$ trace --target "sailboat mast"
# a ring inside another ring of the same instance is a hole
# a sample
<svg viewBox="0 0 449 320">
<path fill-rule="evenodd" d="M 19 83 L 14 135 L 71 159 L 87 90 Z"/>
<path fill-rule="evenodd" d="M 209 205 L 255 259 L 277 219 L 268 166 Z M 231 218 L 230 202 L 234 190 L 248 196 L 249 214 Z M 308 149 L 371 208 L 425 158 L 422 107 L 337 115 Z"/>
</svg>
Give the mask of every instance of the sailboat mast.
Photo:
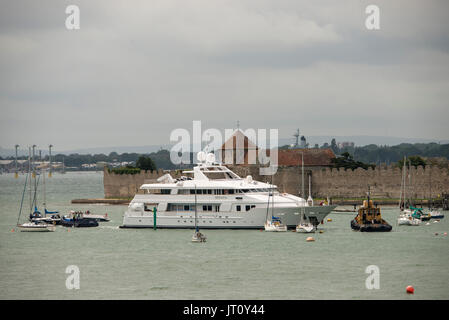
<svg viewBox="0 0 449 320">
<path fill-rule="evenodd" d="M 430 170 L 429 175 L 429 209 L 431 209 L 433 205 L 432 194 L 431 178 L 432 172 L 431 168 L 429 166 L 429 172 Z"/>
<path fill-rule="evenodd" d="M 399 206 L 400 210 L 402 208 L 403 204 L 402 198 L 403 198 L 404 179 L 404 166 L 403 166 L 402 170 L 401 181 L 400 193 Z M 405 165 L 405 155 L 404 157 L 404 163 Z M 405 202 L 404 205 L 405 207 Z"/>
<path fill-rule="evenodd" d="M 270 204 L 270 197 L 272 185 L 271 183 L 270 186 L 268 190 L 268 195 L 267 208 L 266 217 L 265 221 L 268 221 L 268 216 Z M 268 181 L 267 182 L 268 184 Z"/>
<path fill-rule="evenodd" d="M 408 175 L 409 179 L 409 197 L 408 201 L 409 203 L 409 207 L 410 207 L 412 203 L 411 202 L 411 197 L 412 199 L 411 193 L 412 189 L 410 188 L 412 187 L 411 184 L 411 162 L 409 158 L 409 177 Z"/>
<path fill-rule="evenodd" d="M 301 154 L 302 158 L 301 156 L 302 178 L 302 185 L 301 196 L 303 199 L 304 200 L 303 205 L 301 209 L 301 222 L 303 222 L 305 217 L 304 216 L 305 197 L 304 184 L 304 160 L 303 153 Z"/>
<path fill-rule="evenodd" d="M 30 215 L 32 212 L 32 194 L 31 177 L 31 147 L 29 147 L 28 167 L 29 183 L 29 190 L 30 208 Z"/>
<path fill-rule="evenodd" d="M 32 166 L 34 182 L 34 193 L 36 193 L 37 188 L 36 173 L 34 160 L 35 156 L 35 149 L 36 145 L 33 145 L 32 148 L 33 148 L 32 151 Z"/>
<path fill-rule="evenodd" d="M 43 196 L 44 200 L 43 204 L 45 212 L 44 210 L 45 213 L 46 210 L 46 192 L 45 175 L 45 170 L 43 167 L 42 171 L 43 175 Z"/>
<path fill-rule="evenodd" d="M 197 192 L 196 183 L 195 185 L 195 212 L 194 210 L 195 214 L 195 230 L 197 230 Z"/>
<path fill-rule="evenodd" d="M 272 186 L 272 217 L 271 221 L 273 219 L 274 213 L 274 189 Z M 271 183 L 273 187 L 273 175 L 275 174 L 272 174 L 272 183 Z"/>
</svg>

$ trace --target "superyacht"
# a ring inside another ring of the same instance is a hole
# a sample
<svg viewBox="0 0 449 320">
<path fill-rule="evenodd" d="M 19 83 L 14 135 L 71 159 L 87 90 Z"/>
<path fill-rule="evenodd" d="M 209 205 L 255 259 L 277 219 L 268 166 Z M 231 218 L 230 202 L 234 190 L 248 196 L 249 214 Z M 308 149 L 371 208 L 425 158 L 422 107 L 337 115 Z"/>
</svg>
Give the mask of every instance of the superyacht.
<svg viewBox="0 0 449 320">
<path fill-rule="evenodd" d="M 267 212 L 277 217 L 290 229 L 294 229 L 300 221 L 302 212 L 305 219 L 316 227 L 336 206 L 326 205 L 315 206 L 300 197 L 285 193 L 280 193 L 274 185 L 253 180 L 250 175 L 243 179 L 228 168 L 216 162 L 214 154 L 210 153 L 198 152 L 198 165 L 191 170 L 182 173 L 192 175 L 174 179 L 170 174 L 166 174 L 157 179 L 157 183 L 144 184 L 140 187 L 145 193 L 135 195 L 124 215 L 122 228 L 195 228 L 195 192 L 197 197 L 197 226 L 202 229 L 263 229 L 267 218 Z"/>
</svg>

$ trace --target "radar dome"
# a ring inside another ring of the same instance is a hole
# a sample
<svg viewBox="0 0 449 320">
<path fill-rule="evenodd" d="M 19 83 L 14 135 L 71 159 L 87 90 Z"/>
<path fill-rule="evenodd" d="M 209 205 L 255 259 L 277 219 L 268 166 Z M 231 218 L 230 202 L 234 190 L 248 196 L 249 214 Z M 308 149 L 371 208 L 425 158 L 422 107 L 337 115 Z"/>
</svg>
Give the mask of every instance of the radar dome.
<svg viewBox="0 0 449 320">
<path fill-rule="evenodd" d="M 206 162 L 212 164 L 214 163 L 216 159 L 215 160 L 215 155 L 212 153 L 208 153 L 210 154 L 207 154 L 206 158 Z"/>
<path fill-rule="evenodd" d="M 206 153 L 202 151 L 201 151 L 197 153 L 197 160 L 200 162 L 204 162 L 206 159 Z"/>
</svg>

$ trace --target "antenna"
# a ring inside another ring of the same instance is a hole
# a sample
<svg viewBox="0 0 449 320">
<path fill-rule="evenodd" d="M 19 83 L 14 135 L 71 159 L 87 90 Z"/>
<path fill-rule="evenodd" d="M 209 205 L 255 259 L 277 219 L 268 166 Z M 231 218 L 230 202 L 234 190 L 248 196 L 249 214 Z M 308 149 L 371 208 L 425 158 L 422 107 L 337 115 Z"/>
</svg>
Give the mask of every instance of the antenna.
<svg viewBox="0 0 449 320">
<path fill-rule="evenodd" d="M 299 144 L 298 140 L 300 136 L 300 132 L 298 128 L 297 130 L 293 135 L 295 138 L 295 145 L 293 146 L 298 147 L 299 145 Z"/>
<path fill-rule="evenodd" d="M 19 145 L 17 143 L 15 146 L 15 178 L 18 178 L 18 159 L 17 161 L 18 155 L 18 149 Z"/>
<path fill-rule="evenodd" d="M 49 178 L 51 178 L 52 174 L 52 164 L 51 149 L 53 146 L 51 143 L 49 146 Z"/>
</svg>

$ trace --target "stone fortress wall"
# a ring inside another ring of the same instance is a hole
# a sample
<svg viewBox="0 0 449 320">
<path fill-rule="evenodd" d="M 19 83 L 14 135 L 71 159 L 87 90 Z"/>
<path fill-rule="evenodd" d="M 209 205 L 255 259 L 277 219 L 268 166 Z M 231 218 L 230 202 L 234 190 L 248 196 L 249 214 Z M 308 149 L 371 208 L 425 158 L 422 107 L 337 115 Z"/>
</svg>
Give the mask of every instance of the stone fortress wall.
<svg viewBox="0 0 449 320">
<path fill-rule="evenodd" d="M 372 196 L 376 198 L 399 198 L 401 182 L 401 169 L 394 166 L 381 166 L 366 170 L 359 168 L 353 171 L 351 170 L 323 168 L 305 168 L 305 193 L 308 197 L 308 176 L 311 175 L 312 193 L 313 198 L 360 198 L 365 197 L 369 184 Z M 105 198 L 131 198 L 137 193 L 142 193 L 139 187 L 145 183 L 155 182 L 157 178 L 169 172 L 175 178 L 182 176 L 182 170 L 169 171 L 159 170 L 145 172 L 143 171 L 139 174 L 121 174 L 109 173 L 105 167 L 104 174 L 104 186 Z M 411 184 L 410 193 L 413 198 L 428 198 L 432 189 L 432 197 L 437 197 L 443 193 L 449 193 L 449 171 L 443 168 L 427 166 L 425 167 L 411 167 Z M 296 166 L 280 166 L 273 178 L 273 183 L 278 186 L 280 191 L 298 195 L 301 189 L 301 167 Z M 271 176 L 261 176 L 257 165 L 251 166 L 229 166 L 229 168 L 241 177 L 252 176 L 255 181 L 271 182 Z M 407 176 L 407 186 L 409 180 Z"/>
</svg>

